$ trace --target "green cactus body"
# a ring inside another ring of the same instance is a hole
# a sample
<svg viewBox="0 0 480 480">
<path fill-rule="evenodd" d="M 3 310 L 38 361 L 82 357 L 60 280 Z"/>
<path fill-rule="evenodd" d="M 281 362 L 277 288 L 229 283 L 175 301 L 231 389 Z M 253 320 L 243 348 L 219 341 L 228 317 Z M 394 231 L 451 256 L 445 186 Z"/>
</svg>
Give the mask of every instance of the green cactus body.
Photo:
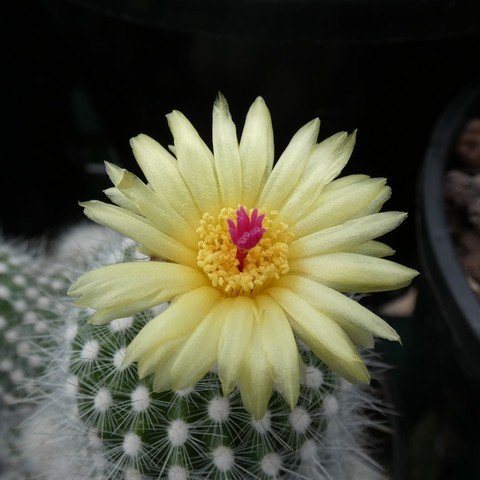
<svg viewBox="0 0 480 480">
<path fill-rule="evenodd" d="M 32 386 L 26 379 L 34 377 L 41 371 L 44 359 L 39 353 L 37 338 L 47 341 L 48 323 L 54 316 L 53 309 L 52 294 L 64 295 L 68 285 L 56 269 L 45 265 L 42 260 L 38 260 L 27 254 L 23 248 L 7 245 L 0 246 L 0 343 L 2 347 L 0 353 L 0 401 L 6 408 L 24 400 L 25 396 L 32 393 Z"/>
<path fill-rule="evenodd" d="M 223 398 L 219 380 L 213 371 L 189 391 L 154 393 L 150 376 L 139 381 L 135 366 L 123 368 L 121 361 L 126 346 L 149 319 L 149 315 L 140 315 L 133 319 L 114 320 L 109 326 L 92 327 L 82 318 L 72 349 L 71 370 L 76 379 L 79 417 L 89 426 L 94 428 L 102 444 L 108 462 L 115 472 L 119 463 L 127 470 L 135 469 L 149 478 L 197 478 L 230 479 L 252 478 L 267 479 L 283 477 L 286 472 L 291 472 L 291 478 L 302 478 L 300 473 L 305 467 L 305 448 L 311 448 L 312 442 L 320 451 L 331 416 L 338 415 L 340 380 L 306 349 L 302 354 L 306 367 L 305 383 L 298 406 L 292 412 L 278 393 L 273 397 L 266 415 L 262 420 L 256 421 L 244 410 L 238 390 Z M 330 402 L 327 409 L 324 402 Z"/>
<path fill-rule="evenodd" d="M 24 426 L 19 440 L 26 477 L 53 480 L 94 479 L 166 479 L 170 480 L 201 479 L 223 480 L 232 479 L 355 479 L 357 463 L 368 473 L 361 478 L 376 479 L 381 477 L 363 448 L 366 427 L 373 426 L 364 409 L 382 409 L 366 387 L 350 385 L 335 375 L 305 348 L 301 348 L 305 369 L 300 401 L 292 412 L 279 394 L 274 394 L 265 417 L 258 422 L 244 409 L 238 390 L 224 398 L 216 372 L 211 372 L 191 390 L 155 393 L 150 376 L 139 381 L 136 364 L 125 368 L 123 361 L 126 347 L 144 325 L 168 304 L 161 305 L 153 312 L 145 312 L 134 317 L 116 320 L 105 326 L 91 326 L 87 322 L 90 313 L 70 305 L 67 310 L 50 321 L 48 331 L 29 337 L 44 353 L 44 363 L 49 365 L 37 381 L 37 390 L 33 393 L 40 403 Z M 89 266 L 112 262 L 112 256 L 121 262 L 136 258 L 135 245 L 125 243 L 88 259 Z M 61 297 L 58 304 L 68 301 Z M 77 263 L 77 270 L 85 267 Z"/>
<path fill-rule="evenodd" d="M 55 311 L 62 306 L 52 300 L 53 295 L 63 298 L 68 287 L 68 283 L 59 270 L 46 262 L 44 254 L 39 247 L 29 252 L 25 245 L 0 242 L 0 465 L 4 463 L 4 469 L 16 472 L 16 478 L 20 478 L 19 453 L 16 443 L 19 425 L 33 412 L 34 406 L 33 396 L 36 390 L 34 379 L 41 373 L 47 364 L 47 357 L 44 353 L 54 341 L 49 335 L 49 325 L 56 316 Z M 5 472 L 3 478 L 9 478 Z"/>
</svg>

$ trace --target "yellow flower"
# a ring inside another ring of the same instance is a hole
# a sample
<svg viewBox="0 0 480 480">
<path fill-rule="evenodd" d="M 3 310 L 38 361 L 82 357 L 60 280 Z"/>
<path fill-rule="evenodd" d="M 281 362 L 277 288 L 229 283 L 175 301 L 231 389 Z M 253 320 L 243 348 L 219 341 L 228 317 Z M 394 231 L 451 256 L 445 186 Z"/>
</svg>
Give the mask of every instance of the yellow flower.
<svg viewBox="0 0 480 480">
<path fill-rule="evenodd" d="M 355 174 L 335 180 L 347 162 L 355 144 L 355 134 L 338 133 L 317 144 L 319 120 L 315 118 L 296 133 L 274 167 L 274 143 L 270 114 L 262 98 L 256 98 L 247 115 L 240 143 L 225 98 L 219 94 L 213 109 L 213 154 L 184 115 L 175 110 L 167 116 L 174 139 L 173 155 L 148 136 L 140 135 L 131 140 L 132 150 L 149 184 L 125 170 L 107 163 L 107 171 L 115 187 L 105 192 L 117 206 L 95 201 L 82 203 L 88 217 L 137 241 L 150 260 L 111 265 L 86 273 L 73 284 L 68 294 L 78 297 L 77 305 L 98 309 L 90 321 L 97 326 L 171 300 L 170 307 L 147 324 L 127 348 L 126 365 L 137 361 L 140 378 L 153 373 L 154 390 L 187 389 L 203 377 L 216 363 L 225 395 L 238 385 L 246 408 L 261 419 L 274 389 L 278 390 L 292 408 L 297 404 L 303 367 L 295 338 L 304 342 L 326 365 L 350 382 L 369 382 L 369 374 L 355 346 L 373 347 L 373 336 L 399 341 L 397 333 L 383 320 L 344 294 L 393 290 L 408 285 L 418 272 L 382 258 L 393 253 L 389 246 L 373 240 L 398 226 L 407 215 L 400 212 L 377 213 L 391 194 L 384 179 Z"/>
</svg>

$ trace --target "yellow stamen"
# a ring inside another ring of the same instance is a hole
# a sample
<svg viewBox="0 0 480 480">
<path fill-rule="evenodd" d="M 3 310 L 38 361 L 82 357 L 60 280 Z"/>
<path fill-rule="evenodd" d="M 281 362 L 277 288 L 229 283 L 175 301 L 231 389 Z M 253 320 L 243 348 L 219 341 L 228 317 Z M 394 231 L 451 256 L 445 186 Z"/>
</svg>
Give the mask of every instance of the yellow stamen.
<svg viewBox="0 0 480 480">
<path fill-rule="evenodd" d="M 276 211 L 266 212 L 259 209 L 259 213 L 266 213 L 263 225 L 266 231 L 262 238 L 256 246 L 249 250 L 245 260 L 242 273 L 238 268 L 239 262 L 236 257 L 237 247 L 232 241 L 229 234 L 227 220 L 236 218 L 236 209 L 230 208 L 223 208 L 217 216 L 207 213 L 203 215 L 197 232 L 200 237 L 198 247 L 197 264 L 205 273 L 214 287 L 218 288 L 225 295 L 231 297 L 242 295 L 254 295 L 264 288 L 271 280 L 278 279 L 289 272 L 288 257 L 289 244 L 293 240 L 294 236 L 285 223 L 278 221 Z M 248 214 L 252 214 L 252 208 Z"/>
</svg>

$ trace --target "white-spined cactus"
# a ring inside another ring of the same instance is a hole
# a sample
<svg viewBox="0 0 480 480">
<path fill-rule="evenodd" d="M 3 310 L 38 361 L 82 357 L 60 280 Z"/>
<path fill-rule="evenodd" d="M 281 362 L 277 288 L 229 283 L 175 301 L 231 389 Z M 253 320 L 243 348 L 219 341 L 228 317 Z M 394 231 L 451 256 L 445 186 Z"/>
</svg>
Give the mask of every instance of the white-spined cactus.
<svg viewBox="0 0 480 480">
<path fill-rule="evenodd" d="M 49 336 L 57 338 L 58 345 L 49 349 L 50 365 L 38 382 L 40 402 L 36 412 L 25 425 L 19 442 L 23 449 L 23 468 L 28 472 L 35 472 L 35 478 L 53 480 L 82 478 L 135 480 L 164 478 L 170 480 L 197 479 L 356 479 L 360 470 L 367 479 L 381 478 L 381 472 L 369 458 L 366 449 L 365 429 L 373 425 L 368 411 L 382 411 L 382 405 L 365 386 L 351 385 L 333 373 L 303 345 L 299 345 L 305 366 L 299 404 L 292 410 L 278 393 L 274 393 L 264 417 L 258 421 L 244 408 L 238 388 L 225 398 L 215 369 L 192 388 L 183 391 L 155 393 L 152 388 L 152 376 L 139 380 L 136 364 L 125 366 L 123 362 L 126 347 L 148 321 L 169 306 L 165 303 L 152 311 L 114 321 L 105 326 L 91 326 L 87 322 L 90 312 L 72 306 L 64 323 L 59 322 Z M 131 244 L 125 243 L 103 260 L 109 261 L 112 255 L 120 261 L 131 260 L 135 252 Z M 99 254 L 93 263 L 99 265 Z"/>
<path fill-rule="evenodd" d="M 0 240 L 0 463 L 6 471 L 19 470 L 18 452 L 15 442 L 21 422 L 33 412 L 34 404 L 32 398 L 35 388 L 34 380 L 48 364 L 48 358 L 44 352 L 54 343 L 49 334 L 50 327 L 56 317 L 56 312 L 61 306 L 54 298 L 64 298 L 68 285 L 68 281 L 58 268 L 48 262 L 43 248 L 38 245 L 29 247 L 21 242 L 16 243 Z"/>
<path fill-rule="evenodd" d="M 91 265 L 119 260 L 113 254 L 122 240 L 119 236 L 98 227 L 79 226 L 66 233 L 51 253 L 47 252 L 46 245 L 40 242 L 8 241 L 0 238 L 0 464 L 1 480 L 21 478 L 24 463 L 21 459 L 19 438 L 23 422 L 34 413 L 38 403 L 50 397 L 49 382 L 45 375 L 50 371 L 48 367 L 58 362 L 61 357 L 68 364 L 66 353 L 77 329 L 77 313 L 66 296 L 66 292 L 74 277 Z"/>
<path fill-rule="evenodd" d="M 69 284 L 56 268 L 47 264 L 38 247 L 34 252 L 29 252 L 25 246 L 15 246 L 9 243 L 0 243 L 0 342 L 2 346 L 0 356 L 0 384 L 1 388 L 0 401 L 5 406 L 13 405 L 25 397 L 25 393 L 30 393 L 32 387 L 26 380 L 40 370 L 44 360 L 35 349 L 34 338 L 38 337 L 44 340 L 49 328 L 48 323 L 53 314 L 52 294 L 58 294 L 63 297 Z"/>
</svg>

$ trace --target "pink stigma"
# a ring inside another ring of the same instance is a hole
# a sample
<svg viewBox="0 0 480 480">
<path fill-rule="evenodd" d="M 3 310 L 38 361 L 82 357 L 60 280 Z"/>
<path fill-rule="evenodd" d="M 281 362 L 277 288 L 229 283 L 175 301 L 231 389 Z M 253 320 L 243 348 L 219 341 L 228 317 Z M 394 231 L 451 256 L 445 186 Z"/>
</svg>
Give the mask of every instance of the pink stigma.
<svg viewBox="0 0 480 480">
<path fill-rule="evenodd" d="M 258 216 L 258 209 L 254 209 L 250 218 L 243 205 L 236 211 L 237 219 L 237 225 L 230 219 L 227 220 L 229 228 L 229 232 L 231 240 L 237 247 L 237 252 L 236 257 L 239 262 L 238 268 L 242 273 L 244 266 L 244 264 L 248 251 L 257 245 L 266 231 L 262 226 L 262 223 L 265 216 L 264 214 Z"/>
</svg>

